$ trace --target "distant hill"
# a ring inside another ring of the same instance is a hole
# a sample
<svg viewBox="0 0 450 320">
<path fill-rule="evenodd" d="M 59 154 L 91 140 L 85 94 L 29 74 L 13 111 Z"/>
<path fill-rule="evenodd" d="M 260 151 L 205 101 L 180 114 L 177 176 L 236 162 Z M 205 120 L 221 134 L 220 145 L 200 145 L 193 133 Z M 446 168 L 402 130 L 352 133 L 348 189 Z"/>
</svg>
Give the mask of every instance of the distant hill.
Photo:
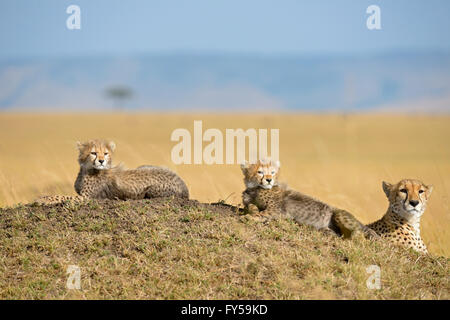
<svg viewBox="0 0 450 320">
<path fill-rule="evenodd" d="M 108 88 L 116 86 L 129 87 L 133 92 L 132 97 L 120 104 L 123 108 L 135 110 L 145 109 L 158 110 L 279 110 L 334 111 L 396 110 L 422 112 L 450 112 L 450 53 L 393 53 L 381 55 L 352 57 L 340 56 L 327 56 L 307 57 L 303 56 L 213 55 L 178 55 L 142 56 L 122 58 L 104 57 L 88 57 L 56 58 L 51 60 L 37 59 L 0 61 L 0 109 L 13 109 L 88 110 L 113 108 L 118 105 L 104 94 Z"/>
</svg>

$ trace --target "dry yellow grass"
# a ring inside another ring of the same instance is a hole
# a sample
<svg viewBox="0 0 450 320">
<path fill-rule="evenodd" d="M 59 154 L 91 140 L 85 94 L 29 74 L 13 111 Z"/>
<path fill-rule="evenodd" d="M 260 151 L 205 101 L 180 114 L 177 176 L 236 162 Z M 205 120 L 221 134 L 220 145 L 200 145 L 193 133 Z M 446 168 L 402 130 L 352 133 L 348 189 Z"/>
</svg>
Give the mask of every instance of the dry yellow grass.
<svg viewBox="0 0 450 320">
<path fill-rule="evenodd" d="M 450 185 L 450 116 L 362 115 L 311 115 L 289 114 L 246 115 L 218 114 L 134 114 L 130 113 L 104 114 L 24 114 L 2 113 L 0 117 L 0 207 L 20 202 L 28 202 L 44 194 L 74 194 L 73 185 L 78 169 L 75 144 L 77 140 L 101 137 L 113 139 L 117 143 L 116 163 L 120 161 L 130 168 L 143 164 L 165 165 L 176 171 L 187 182 L 192 198 L 211 203 L 222 198 L 233 204 L 240 204 L 240 194 L 244 188 L 239 165 L 173 165 L 170 156 L 170 152 L 175 143 L 170 141 L 171 132 L 177 128 L 186 128 L 193 132 L 193 120 L 203 120 L 203 129 L 217 128 L 225 132 L 225 128 L 280 128 L 280 159 L 282 163 L 282 179 L 295 189 L 352 212 L 364 222 L 370 222 L 383 215 L 387 207 L 387 201 L 381 188 L 382 179 L 393 183 L 403 178 L 417 178 L 435 186 L 429 205 L 422 222 L 422 235 L 432 253 L 449 256 L 450 250 L 450 235 L 447 231 L 450 225 L 449 197 Z"/>
<path fill-rule="evenodd" d="M 450 262 L 449 258 L 426 256 L 380 241 L 370 241 L 360 237 L 350 240 L 343 240 L 286 219 L 276 219 L 264 224 L 227 206 L 202 204 L 193 200 L 160 198 L 131 201 L 94 200 L 81 204 L 69 203 L 50 206 L 22 205 L 0 210 L 0 299 L 250 299 L 437 299 L 448 300 L 450 296 L 449 278 Z M 80 267 L 80 290 L 66 288 L 68 265 Z M 380 269 L 380 290 L 368 289 L 367 281 L 371 275 L 366 268 L 376 264 Z"/>
</svg>

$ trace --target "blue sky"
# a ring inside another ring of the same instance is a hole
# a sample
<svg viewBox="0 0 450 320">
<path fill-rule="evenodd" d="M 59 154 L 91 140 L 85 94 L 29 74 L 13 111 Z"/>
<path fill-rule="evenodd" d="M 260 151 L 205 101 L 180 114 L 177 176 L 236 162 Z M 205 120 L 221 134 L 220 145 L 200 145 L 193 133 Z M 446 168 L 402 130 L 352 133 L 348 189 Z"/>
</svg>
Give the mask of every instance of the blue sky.
<svg viewBox="0 0 450 320">
<path fill-rule="evenodd" d="M 450 0 L 391 0 L 387 1 L 371 0 L 326 0 L 306 1 L 284 0 L 280 1 L 254 0 L 241 1 L 231 0 L 163 0 L 159 1 L 115 0 L 1 0 L 0 5 L 0 58 L 111 55 L 125 56 L 129 55 L 189 52 L 201 53 L 278 54 L 367 54 L 399 50 L 439 50 L 450 51 Z M 370 31 L 366 28 L 366 8 L 372 4 L 380 5 L 382 30 Z M 66 25 L 66 9 L 71 3 L 81 7 L 81 30 L 67 30 Z"/>
</svg>

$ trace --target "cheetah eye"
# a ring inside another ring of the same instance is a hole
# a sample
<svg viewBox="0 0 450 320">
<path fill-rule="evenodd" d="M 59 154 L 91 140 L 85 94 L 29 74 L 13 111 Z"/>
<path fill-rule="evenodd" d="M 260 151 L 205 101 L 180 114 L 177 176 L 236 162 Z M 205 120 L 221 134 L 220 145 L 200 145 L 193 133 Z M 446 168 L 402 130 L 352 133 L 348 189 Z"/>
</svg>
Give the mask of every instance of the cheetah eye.
<svg viewBox="0 0 450 320">
<path fill-rule="evenodd" d="M 260 170 L 259 169 L 258 174 L 262 175 L 263 173 L 264 172 Z"/>
<path fill-rule="evenodd" d="M 95 152 L 91 152 L 91 155 L 97 155 L 97 153 Z"/>
<path fill-rule="evenodd" d="M 407 190 L 406 189 L 402 189 L 399 191 L 406 194 L 407 192 Z"/>
<path fill-rule="evenodd" d="M 108 152 L 105 152 L 104 154 L 105 156 L 108 155 Z"/>
<path fill-rule="evenodd" d="M 275 173 L 275 171 L 272 171 L 271 174 L 274 175 Z"/>
<path fill-rule="evenodd" d="M 423 193 L 425 191 L 423 190 L 419 190 L 419 194 Z"/>
</svg>

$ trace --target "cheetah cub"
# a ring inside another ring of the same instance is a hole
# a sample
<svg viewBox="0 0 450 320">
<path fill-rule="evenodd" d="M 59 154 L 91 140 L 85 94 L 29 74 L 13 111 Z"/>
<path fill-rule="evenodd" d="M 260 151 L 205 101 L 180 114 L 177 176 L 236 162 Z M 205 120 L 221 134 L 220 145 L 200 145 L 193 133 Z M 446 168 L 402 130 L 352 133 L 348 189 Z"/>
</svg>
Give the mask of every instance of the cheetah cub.
<svg viewBox="0 0 450 320">
<path fill-rule="evenodd" d="M 341 235 L 345 238 L 350 238 L 356 234 L 362 234 L 368 238 L 380 238 L 375 232 L 366 227 L 361 223 L 352 215 L 344 210 L 332 207 L 327 204 L 296 191 L 289 189 L 286 185 L 277 183 L 277 178 L 280 166 L 279 162 L 274 162 L 269 159 L 267 159 L 253 164 L 243 163 L 241 167 L 244 177 L 244 181 L 246 188 L 242 195 L 245 212 L 265 218 L 284 217 L 293 219 L 298 223 L 312 226 L 317 229 L 334 234 Z"/>
<path fill-rule="evenodd" d="M 427 202 L 431 194 L 433 187 L 432 185 L 426 185 L 420 181 L 411 179 L 404 179 L 396 184 L 392 184 L 385 182 L 382 183 L 383 189 L 389 201 L 389 206 L 385 215 L 379 220 L 366 226 L 372 229 L 383 238 L 402 246 L 413 249 L 421 253 L 427 253 L 427 249 L 420 235 L 420 219 L 426 208 Z"/>
<path fill-rule="evenodd" d="M 112 167 L 112 154 L 115 149 L 115 145 L 113 141 L 97 140 L 93 140 L 83 143 L 78 143 L 79 154 L 78 161 L 80 165 L 80 169 L 74 185 L 75 189 L 79 196 L 49 196 L 40 198 L 35 202 L 43 204 L 48 204 L 59 203 L 66 200 L 71 200 L 78 202 L 93 198 L 98 199 L 138 199 L 160 197 L 173 196 L 185 198 L 189 198 L 189 194 L 187 186 L 181 178 L 169 169 L 155 166 L 142 166 L 136 169 L 127 170 L 120 166 Z"/>
</svg>

